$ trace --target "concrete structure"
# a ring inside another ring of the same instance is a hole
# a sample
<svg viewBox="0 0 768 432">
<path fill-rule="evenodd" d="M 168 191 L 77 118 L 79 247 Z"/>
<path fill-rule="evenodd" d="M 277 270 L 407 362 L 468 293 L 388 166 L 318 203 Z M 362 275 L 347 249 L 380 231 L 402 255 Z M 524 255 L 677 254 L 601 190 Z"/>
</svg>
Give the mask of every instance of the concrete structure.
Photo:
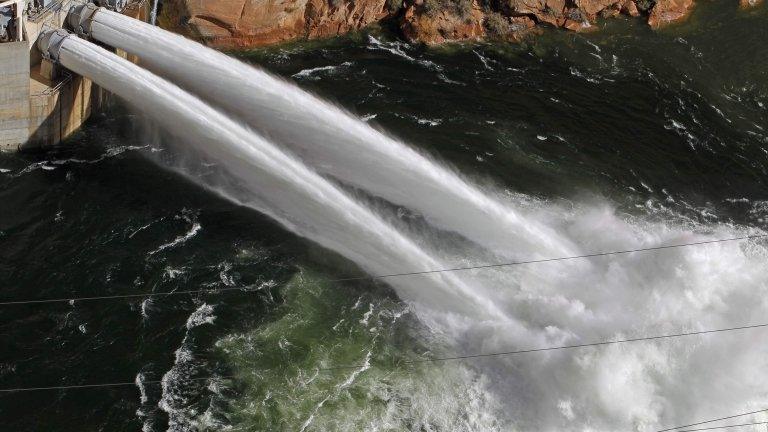
<svg viewBox="0 0 768 432">
<path fill-rule="evenodd" d="M 0 44 L 0 148 L 8 143 L 22 143 L 26 141 L 29 135 L 30 82 L 29 57 L 29 47 L 26 41 L 7 42 Z"/>
<path fill-rule="evenodd" d="M 0 43 L 0 150 L 10 151 L 57 144 L 77 130 L 90 116 L 92 112 L 103 107 L 109 95 L 88 79 L 63 70 L 42 57 L 35 43 L 39 34 L 45 30 L 65 27 L 65 21 L 71 6 L 85 4 L 85 0 L 57 0 L 35 10 L 28 7 L 19 26 L 20 34 L 19 40 Z M 143 21 L 148 18 L 149 10 L 146 0 L 133 0 L 122 12 Z M 19 6 L 18 10 L 24 10 L 25 0 L 14 0 Z"/>
<path fill-rule="evenodd" d="M 2 13 L 4 25 L 7 17 L 8 21 L 8 24 L 13 24 L 13 28 L 8 28 L 3 25 L 3 31 L 1 35 L 3 41 L 19 41 L 23 40 L 23 30 L 22 26 L 17 24 L 23 22 L 23 13 L 25 4 L 23 0 L 7 0 L 3 1 L 0 1 L 0 13 Z"/>
</svg>

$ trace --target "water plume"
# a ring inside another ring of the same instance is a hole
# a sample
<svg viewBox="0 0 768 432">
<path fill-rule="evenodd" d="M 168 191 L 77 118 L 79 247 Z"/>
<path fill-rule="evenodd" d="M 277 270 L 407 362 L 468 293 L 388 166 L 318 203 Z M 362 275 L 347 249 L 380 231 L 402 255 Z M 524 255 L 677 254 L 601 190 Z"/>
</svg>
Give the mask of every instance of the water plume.
<svg viewBox="0 0 768 432">
<path fill-rule="evenodd" d="M 506 257 L 543 257 L 575 253 L 576 248 L 565 239 L 554 234 L 548 227 L 522 215 L 518 211 L 466 181 L 453 171 L 397 140 L 376 129 L 340 108 L 319 98 L 280 78 L 183 37 L 107 10 L 100 10 L 93 16 L 92 35 L 98 40 L 140 56 L 143 65 L 242 119 L 277 143 L 287 147 L 314 169 L 397 204 L 405 206 L 420 213 L 435 225 L 458 233 Z"/>
<path fill-rule="evenodd" d="M 414 243 L 333 185 L 264 139 L 173 84 L 93 44 L 74 37 L 68 37 L 63 42 L 59 53 L 61 64 L 77 73 L 91 78 L 94 82 L 118 95 L 148 115 L 172 134 L 185 141 L 177 147 L 178 155 L 174 167 L 186 176 L 225 197 L 266 214 L 288 229 L 344 256 L 372 274 L 387 274 L 406 271 L 419 271 L 441 268 L 441 263 L 429 256 Z M 458 313 L 485 313 L 503 320 L 504 314 L 485 299 L 474 294 L 471 288 L 451 274 L 423 276 L 416 285 L 402 278 L 389 281 L 404 299 L 422 304 L 431 304 Z M 216 169 L 214 176 L 199 170 L 207 167 Z M 201 159 L 210 160 L 214 166 L 201 165 Z"/>
</svg>

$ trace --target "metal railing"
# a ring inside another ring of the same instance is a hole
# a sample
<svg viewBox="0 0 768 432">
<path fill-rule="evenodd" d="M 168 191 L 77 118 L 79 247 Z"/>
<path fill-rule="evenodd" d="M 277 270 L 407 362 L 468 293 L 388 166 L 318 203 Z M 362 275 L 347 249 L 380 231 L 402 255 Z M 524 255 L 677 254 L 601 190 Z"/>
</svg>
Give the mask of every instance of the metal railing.
<svg viewBox="0 0 768 432">
<path fill-rule="evenodd" d="M 148 0 L 135 0 L 137 1 L 132 1 L 127 4 L 123 10 L 124 11 L 126 11 L 133 12 L 138 10 L 146 4 Z"/>
<path fill-rule="evenodd" d="M 50 96 L 51 95 L 59 92 L 61 89 L 63 87 L 72 81 L 73 75 L 68 72 L 64 71 L 61 78 L 52 86 L 48 87 L 44 90 L 38 93 L 31 94 L 32 97 Z"/>
<path fill-rule="evenodd" d="M 49 19 L 52 14 L 60 11 L 65 8 L 68 10 L 74 5 L 81 5 L 88 2 L 85 0 L 58 0 L 42 8 L 34 10 L 29 10 L 28 15 L 28 20 L 32 22 L 37 23 L 45 19 Z"/>
<path fill-rule="evenodd" d="M 57 12 L 63 8 L 64 0 L 62 0 L 50 4 L 42 8 L 34 10 L 30 10 L 28 14 L 28 20 L 35 23 L 39 22 L 43 18 L 50 12 Z"/>
</svg>

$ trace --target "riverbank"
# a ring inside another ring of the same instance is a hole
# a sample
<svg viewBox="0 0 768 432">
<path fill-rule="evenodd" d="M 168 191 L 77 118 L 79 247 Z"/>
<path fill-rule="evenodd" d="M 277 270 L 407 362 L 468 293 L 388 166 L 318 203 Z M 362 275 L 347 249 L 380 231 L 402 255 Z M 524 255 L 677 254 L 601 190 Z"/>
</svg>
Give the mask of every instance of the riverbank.
<svg viewBox="0 0 768 432">
<path fill-rule="evenodd" d="M 685 20 L 695 6 L 695 0 L 502 0 L 492 2 L 480 0 L 304 0 L 281 2 L 271 0 L 255 4 L 248 0 L 224 0 L 212 2 L 200 2 L 185 0 L 168 0 L 165 4 L 158 23 L 163 27 L 222 49 L 244 49 L 294 41 L 327 38 L 346 34 L 373 25 L 384 25 L 392 28 L 410 42 L 434 45 L 449 42 L 491 39 L 518 42 L 542 33 L 546 28 L 577 32 L 599 31 L 605 20 L 621 17 L 645 21 L 652 28 L 657 29 Z M 729 0 L 734 2 L 734 8 L 749 9 L 763 5 L 764 0 Z"/>
</svg>

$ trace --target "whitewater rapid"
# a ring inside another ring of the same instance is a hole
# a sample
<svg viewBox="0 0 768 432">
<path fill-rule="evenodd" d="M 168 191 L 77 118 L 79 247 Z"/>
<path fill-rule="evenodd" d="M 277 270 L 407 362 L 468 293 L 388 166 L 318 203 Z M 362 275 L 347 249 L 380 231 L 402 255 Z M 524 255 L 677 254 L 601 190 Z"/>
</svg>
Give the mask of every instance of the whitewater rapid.
<svg viewBox="0 0 768 432">
<path fill-rule="evenodd" d="M 478 324 L 473 339 L 463 339 L 463 353 L 493 352 L 568 345 L 768 323 L 768 243 L 763 239 L 755 239 L 588 259 L 588 269 L 555 263 L 533 264 L 531 268 L 499 269 L 476 274 L 475 284 L 496 286 L 500 291 L 493 300 L 523 322 L 528 331 L 518 335 L 511 335 L 485 324 Z M 757 329 L 738 332 L 496 358 L 465 363 L 456 368 L 479 369 L 491 396 L 480 399 L 505 407 L 495 412 L 508 425 L 498 430 L 541 431 L 649 431 L 768 407 L 768 346 L 761 343 L 768 330 Z M 627 217 L 605 202 L 582 203 L 568 208 L 531 200 L 526 205 L 535 206 L 544 221 L 553 213 L 561 215 L 561 221 L 551 227 L 575 242 L 590 245 L 594 250 L 613 251 L 720 239 L 766 233 L 760 230 L 723 223 L 698 224 L 672 213 L 664 215 L 668 222 L 652 222 L 644 217 Z M 766 422 L 768 415 L 759 414 L 745 420 Z"/>
</svg>

